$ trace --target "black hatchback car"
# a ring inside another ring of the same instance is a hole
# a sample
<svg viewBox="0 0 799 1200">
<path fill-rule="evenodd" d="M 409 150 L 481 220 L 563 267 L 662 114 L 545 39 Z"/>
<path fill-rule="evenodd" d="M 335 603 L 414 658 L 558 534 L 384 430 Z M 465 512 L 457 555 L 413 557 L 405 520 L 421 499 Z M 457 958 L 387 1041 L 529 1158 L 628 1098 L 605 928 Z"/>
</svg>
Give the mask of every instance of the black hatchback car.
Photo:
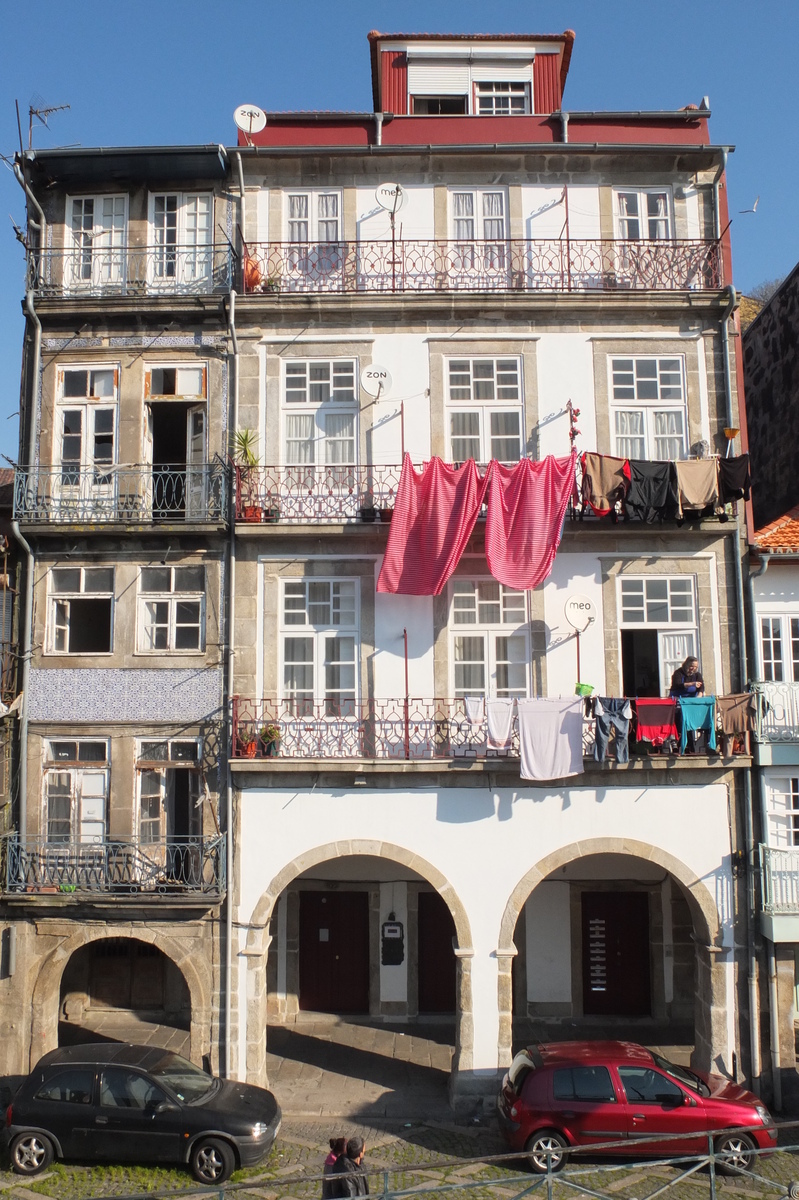
<svg viewBox="0 0 799 1200">
<path fill-rule="evenodd" d="M 210 1076 L 182 1057 L 159 1048 L 127 1044 L 105 1043 L 60 1048 L 45 1055 L 21 1086 L 7 1109 L 4 1136 L 14 1172 L 31 1176 L 45 1169 L 54 1158 L 188 1164 L 195 1179 L 202 1184 L 221 1184 L 237 1167 L 258 1164 L 270 1151 L 281 1123 L 281 1111 L 271 1091 Z"/>
</svg>

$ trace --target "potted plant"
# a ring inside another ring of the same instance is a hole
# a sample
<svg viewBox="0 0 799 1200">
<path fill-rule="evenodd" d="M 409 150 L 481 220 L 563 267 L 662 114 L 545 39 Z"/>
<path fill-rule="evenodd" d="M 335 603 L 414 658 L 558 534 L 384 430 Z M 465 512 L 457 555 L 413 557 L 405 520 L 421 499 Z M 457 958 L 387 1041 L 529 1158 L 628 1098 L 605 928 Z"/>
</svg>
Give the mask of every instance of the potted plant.
<svg viewBox="0 0 799 1200">
<path fill-rule="evenodd" d="M 267 497 L 267 502 L 265 507 L 262 511 L 262 520 L 267 523 L 275 523 L 279 520 L 280 514 L 280 508 L 276 498 L 272 492 Z"/>
<path fill-rule="evenodd" d="M 237 742 L 240 756 L 251 758 L 255 758 L 257 753 L 257 743 L 255 733 L 252 728 L 241 727 L 237 735 Z"/>
<path fill-rule="evenodd" d="M 393 504 L 390 506 L 384 506 L 379 509 L 381 523 L 382 522 L 390 522 L 392 519 L 394 508 Z"/>
<path fill-rule="evenodd" d="M 278 294 L 281 289 L 281 277 L 279 271 L 268 276 L 263 285 L 263 291 L 267 293 Z"/>
<path fill-rule="evenodd" d="M 275 757 L 279 752 L 281 735 L 281 731 L 279 725 L 272 723 L 266 723 L 260 729 L 259 734 L 263 756 L 268 757 Z"/>
<path fill-rule="evenodd" d="M 378 509 L 374 505 L 373 497 L 369 492 L 363 497 L 363 502 L 359 510 L 361 521 L 367 523 L 375 522 L 378 518 Z"/>
<path fill-rule="evenodd" d="M 239 477 L 242 496 L 241 515 L 246 523 L 260 523 L 262 519 L 262 506 L 258 503 L 252 503 L 253 499 L 257 500 L 257 487 L 253 487 L 253 471 L 259 464 L 257 449 L 257 433 L 248 427 L 236 431 L 235 437 L 235 460 L 239 470 Z"/>
</svg>

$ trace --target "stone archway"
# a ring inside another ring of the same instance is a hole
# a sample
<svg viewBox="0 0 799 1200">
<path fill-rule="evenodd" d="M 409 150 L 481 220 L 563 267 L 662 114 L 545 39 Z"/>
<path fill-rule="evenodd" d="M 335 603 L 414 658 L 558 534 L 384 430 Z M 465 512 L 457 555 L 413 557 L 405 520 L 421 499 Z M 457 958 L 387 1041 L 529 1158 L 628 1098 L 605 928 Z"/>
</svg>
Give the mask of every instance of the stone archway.
<svg viewBox="0 0 799 1200">
<path fill-rule="evenodd" d="M 246 1080 L 262 1086 L 267 1084 L 266 1065 L 267 996 L 266 961 L 271 937 L 267 931 L 274 907 L 285 888 L 304 872 L 329 860 L 362 855 L 384 858 L 409 868 L 425 879 L 441 895 L 454 920 L 457 945 L 455 953 L 458 964 L 456 1037 L 449 1092 L 453 1097 L 458 1091 L 458 1081 L 473 1071 L 473 1006 L 471 980 L 472 936 L 466 909 L 451 884 L 440 871 L 417 854 L 393 843 L 352 839 L 327 844 L 310 849 L 284 867 L 271 882 L 258 901 L 250 919 L 244 955 L 248 958 Z"/>
<path fill-rule="evenodd" d="M 211 1017 L 210 982 L 202 978 L 188 949 L 176 940 L 139 925 L 131 926 L 114 925 L 101 930 L 83 929 L 67 938 L 43 960 L 33 988 L 31 1004 L 30 1050 L 29 1061 L 31 1070 L 41 1056 L 58 1046 L 58 1016 L 61 982 L 64 970 L 75 952 L 95 942 L 111 939 L 128 938 L 154 945 L 168 957 L 184 978 L 191 999 L 190 1052 L 192 1061 L 199 1064 L 211 1048 Z"/>
<path fill-rule="evenodd" d="M 727 987 L 725 965 L 717 960 L 723 950 L 718 910 L 712 895 L 705 883 L 673 855 L 650 844 L 629 839 L 604 837 L 568 844 L 551 853 L 529 870 L 517 884 L 509 898 L 501 921 L 497 954 L 499 962 L 498 993 L 500 1066 L 510 1065 L 512 1054 L 512 963 L 516 950 L 513 940 L 517 922 L 528 897 L 535 887 L 558 869 L 580 858 L 606 854 L 619 854 L 645 859 L 665 869 L 679 885 L 691 911 L 696 941 L 695 1046 L 692 1063 L 698 1070 L 712 1070 L 720 1048 L 727 1046 Z"/>
</svg>

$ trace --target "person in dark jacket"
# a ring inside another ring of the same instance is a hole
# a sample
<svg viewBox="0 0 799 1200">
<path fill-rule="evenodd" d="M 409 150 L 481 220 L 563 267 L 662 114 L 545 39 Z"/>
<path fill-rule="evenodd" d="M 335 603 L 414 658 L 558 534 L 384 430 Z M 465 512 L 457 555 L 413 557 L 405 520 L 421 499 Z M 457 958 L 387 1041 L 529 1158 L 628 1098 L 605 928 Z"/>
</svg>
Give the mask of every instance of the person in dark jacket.
<svg viewBox="0 0 799 1200">
<path fill-rule="evenodd" d="M 322 1182 L 321 1200 L 332 1200 L 337 1195 L 336 1188 L 336 1182 L 330 1179 L 337 1160 L 346 1152 L 347 1139 L 343 1137 L 329 1139 L 330 1152 L 324 1161 L 323 1173 L 325 1177 Z"/>
<path fill-rule="evenodd" d="M 348 1139 L 345 1154 L 338 1158 L 332 1169 L 330 1183 L 331 1187 L 335 1189 L 331 1194 L 337 1198 L 355 1197 L 369 1194 L 368 1180 L 366 1171 L 362 1164 L 365 1151 L 364 1140 L 358 1137 Z"/>
<path fill-rule="evenodd" d="M 695 657 L 689 656 L 677 670 L 673 673 L 670 688 L 670 696 L 676 699 L 682 697 L 692 698 L 704 695 L 704 682 L 699 669 L 699 662 Z M 686 748 L 688 753 L 693 754 L 696 750 L 695 735 L 693 731 L 689 731 L 686 740 Z M 679 728 L 681 722 L 681 717 L 678 707 L 677 719 Z"/>
</svg>

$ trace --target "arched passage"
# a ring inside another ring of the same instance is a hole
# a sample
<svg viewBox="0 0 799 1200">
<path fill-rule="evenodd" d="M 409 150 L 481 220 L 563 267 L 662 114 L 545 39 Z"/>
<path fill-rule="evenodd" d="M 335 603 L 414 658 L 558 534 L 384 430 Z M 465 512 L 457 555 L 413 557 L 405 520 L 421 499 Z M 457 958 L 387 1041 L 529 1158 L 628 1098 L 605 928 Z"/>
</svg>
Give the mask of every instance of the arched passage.
<svg viewBox="0 0 799 1200">
<path fill-rule="evenodd" d="M 512 963 L 517 951 L 514 938 L 522 912 L 535 889 L 545 882 L 551 885 L 559 873 L 581 860 L 592 859 L 599 862 L 608 856 L 640 861 L 659 868 L 672 883 L 690 915 L 690 943 L 694 946 L 693 983 L 694 1065 L 701 1070 L 718 1069 L 718 1055 L 728 1060 L 726 969 L 720 958 L 723 951 L 718 907 L 707 885 L 674 856 L 652 845 L 627 839 L 600 838 L 567 845 L 545 857 L 524 875 L 512 892 L 502 917 L 498 955 L 500 962 L 498 999 L 500 1015 L 500 1062 L 505 1065 L 511 1061 L 513 1001 Z M 564 916 L 565 927 L 569 922 L 569 913 Z"/>
<path fill-rule="evenodd" d="M 203 1056 L 211 1050 L 210 1025 L 211 1010 L 210 995 L 210 979 L 203 978 L 187 945 L 143 927 L 116 927 L 102 930 L 82 929 L 63 941 L 42 963 L 34 985 L 31 1004 L 30 1065 L 31 1069 L 41 1056 L 58 1045 L 59 1008 L 62 997 L 62 983 L 74 957 L 80 971 L 80 959 L 86 952 L 103 944 L 109 945 L 127 941 L 150 947 L 164 955 L 187 991 L 190 1008 L 189 1028 L 190 1056 L 195 1063 L 201 1063 Z M 69 987 L 69 973 L 65 979 Z"/>
<path fill-rule="evenodd" d="M 321 865 L 361 856 L 375 860 L 385 860 L 407 869 L 409 873 L 425 881 L 446 906 L 455 930 L 455 955 L 457 962 L 455 994 L 455 1049 L 450 1087 L 456 1089 L 459 1074 L 473 1070 L 473 1037 L 471 977 L 472 937 L 465 907 L 449 882 L 437 868 L 413 852 L 395 844 L 376 841 L 347 840 L 315 847 L 286 865 L 271 882 L 258 901 L 250 920 L 245 953 L 248 959 L 246 1079 L 263 1085 L 266 1081 L 267 973 L 269 947 L 272 940 L 270 925 L 279 898 L 292 883 Z"/>
</svg>

